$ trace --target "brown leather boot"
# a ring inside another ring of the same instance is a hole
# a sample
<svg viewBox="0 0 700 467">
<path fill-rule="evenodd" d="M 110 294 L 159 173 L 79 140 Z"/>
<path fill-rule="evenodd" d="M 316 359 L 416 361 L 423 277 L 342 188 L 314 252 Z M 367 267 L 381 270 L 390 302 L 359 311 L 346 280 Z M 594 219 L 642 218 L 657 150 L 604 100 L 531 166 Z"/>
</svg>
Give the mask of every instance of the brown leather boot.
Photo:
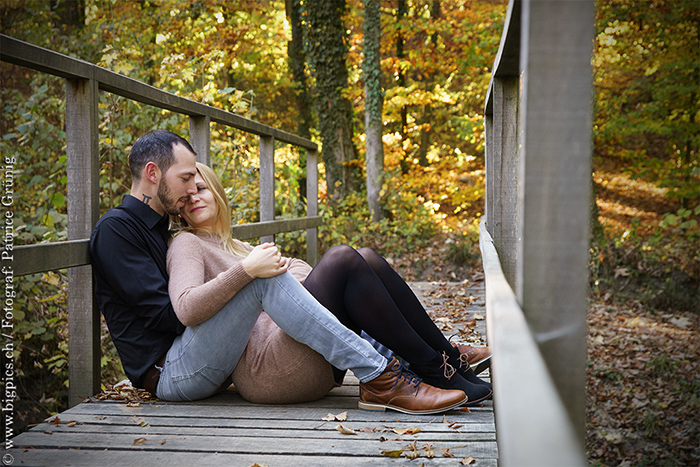
<svg viewBox="0 0 700 467">
<path fill-rule="evenodd" d="M 360 383 L 360 400 L 358 404 L 360 409 L 383 411 L 388 408 L 404 413 L 415 414 L 434 414 L 449 410 L 464 404 L 468 399 L 464 392 L 460 390 L 444 390 L 436 388 L 425 383 L 416 375 L 401 365 L 396 358 L 392 358 L 382 374 L 367 383 Z"/>
<path fill-rule="evenodd" d="M 464 344 L 452 343 L 452 346 L 458 349 L 460 353 L 460 363 L 463 365 L 470 366 L 473 370 L 475 374 L 479 374 L 490 367 L 491 353 L 489 347 L 474 347 Z"/>
</svg>

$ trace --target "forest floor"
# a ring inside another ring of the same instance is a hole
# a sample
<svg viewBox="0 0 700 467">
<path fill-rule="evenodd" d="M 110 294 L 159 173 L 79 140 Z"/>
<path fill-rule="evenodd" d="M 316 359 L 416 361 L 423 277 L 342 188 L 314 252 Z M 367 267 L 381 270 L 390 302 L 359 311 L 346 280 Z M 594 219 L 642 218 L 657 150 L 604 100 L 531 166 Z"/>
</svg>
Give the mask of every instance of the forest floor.
<svg viewBox="0 0 700 467">
<path fill-rule="evenodd" d="M 588 351 L 586 415 L 587 455 L 591 466 L 700 466 L 700 366 L 698 355 L 700 348 L 700 291 L 697 277 L 685 277 L 680 294 L 686 293 L 690 300 L 660 307 L 634 297 L 640 280 L 645 281 L 644 290 L 661 286 L 670 279 L 662 273 L 645 274 L 636 284 L 630 282 L 630 273 L 642 268 L 641 261 L 625 254 L 622 262 L 619 257 L 606 274 L 602 269 L 592 272 L 588 311 Z M 678 207 L 666 199 L 663 190 L 613 170 L 596 172 L 595 181 L 600 220 L 610 245 L 634 232 L 638 245 L 653 234 L 664 213 L 674 212 Z M 447 236 L 437 238 L 433 245 L 392 262 L 406 280 L 444 281 L 481 280 L 480 264 L 456 265 L 448 261 L 449 241 Z M 598 287 L 598 281 L 606 283 L 609 287 Z"/>
</svg>

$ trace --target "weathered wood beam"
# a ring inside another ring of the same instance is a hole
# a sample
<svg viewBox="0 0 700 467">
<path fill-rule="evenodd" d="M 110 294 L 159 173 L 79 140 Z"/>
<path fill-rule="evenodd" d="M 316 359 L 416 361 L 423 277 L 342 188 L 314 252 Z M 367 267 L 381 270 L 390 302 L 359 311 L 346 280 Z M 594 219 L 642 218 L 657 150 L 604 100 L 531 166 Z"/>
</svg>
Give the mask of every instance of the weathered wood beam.
<svg viewBox="0 0 700 467">
<path fill-rule="evenodd" d="M 66 94 L 67 195 L 68 229 L 68 241 L 88 238 L 99 217 L 99 157 L 98 112 L 99 90 L 96 82 L 91 79 L 68 79 L 65 84 Z M 92 268 L 88 265 L 71 268 L 68 272 L 69 282 L 68 311 L 69 315 L 69 383 L 69 406 L 75 406 L 84 399 L 100 391 L 100 312 L 93 298 Z"/>
<path fill-rule="evenodd" d="M 520 144 L 520 240 L 516 285 L 516 294 L 581 441 L 585 439 L 585 388 L 589 235 L 592 141 L 592 73 L 591 64 L 595 12 L 593 0 L 563 1 L 530 0 L 522 3 L 521 43 L 522 97 L 520 110 L 523 129 Z"/>
<path fill-rule="evenodd" d="M 499 256 L 483 220 L 480 229 L 480 245 L 486 285 L 487 331 L 489 345 L 493 355 L 491 373 L 494 380 L 494 391 L 495 415 L 499 448 L 499 465 L 523 467 L 528 466 L 539 467 L 586 466 L 586 459 L 575 429 L 569 419 L 562 397 L 558 392 L 519 303 L 502 270 Z"/>
<path fill-rule="evenodd" d="M 213 122 L 219 123 L 261 136 L 271 136 L 280 141 L 313 150 L 317 149 L 317 144 L 309 140 L 217 108 L 172 94 L 90 63 L 63 55 L 4 35 L 0 35 L 0 60 L 69 79 L 93 79 L 98 82 L 99 89 L 139 102 L 194 117 L 207 117 Z"/>
<path fill-rule="evenodd" d="M 274 160 L 275 142 L 274 137 L 264 136 L 259 137 L 259 160 L 260 164 L 259 177 L 259 188 L 260 221 L 265 222 L 274 220 L 275 211 L 274 204 L 275 172 Z M 274 236 L 270 235 L 266 235 L 260 238 L 261 243 L 274 241 Z"/>
<path fill-rule="evenodd" d="M 307 217 L 314 218 L 318 216 L 318 152 L 310 149 L 307 153 L 306 165 L 307 173 L 307 198 L 306 202 L 307 206 Z M 307 228 L 307 261 L 310 265 L 315 266 L 318 260 L 318 230 L 316 226 Z"/>
</svg>

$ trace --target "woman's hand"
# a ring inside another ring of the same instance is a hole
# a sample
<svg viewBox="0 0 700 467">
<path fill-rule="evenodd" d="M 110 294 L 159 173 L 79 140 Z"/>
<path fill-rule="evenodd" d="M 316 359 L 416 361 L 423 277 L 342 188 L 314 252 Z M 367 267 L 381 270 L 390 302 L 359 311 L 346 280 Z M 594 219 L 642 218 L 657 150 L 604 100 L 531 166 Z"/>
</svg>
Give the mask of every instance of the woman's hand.
<svg viewBox="0 0 700 467">
<path fill-rule="evenodd" d="M 251 276 L 257 278 L 267 278 L 276 276 L 287 271 L 289 263 L 288 258 L 283 258 L 274 243 L 267 242 L 255 247 L 241 263 L 245 271 Z"/>
</svg>

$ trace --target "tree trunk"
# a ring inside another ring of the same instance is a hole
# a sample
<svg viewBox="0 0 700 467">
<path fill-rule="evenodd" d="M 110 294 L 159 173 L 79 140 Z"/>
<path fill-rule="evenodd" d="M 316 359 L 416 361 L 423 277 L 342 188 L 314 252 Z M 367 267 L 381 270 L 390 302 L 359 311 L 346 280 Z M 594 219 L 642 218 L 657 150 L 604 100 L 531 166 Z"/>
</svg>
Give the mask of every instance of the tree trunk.
<svg viewBox="0 0 700 467">
<path fill-rule="evenodd" d="M 355 148 L 353 144 L 352 106 L 349 100 L 343 96 L 343 90 L 348 87 L 348 72 L 346 63 L 347 49 L 345 38 L 346 33 L 342 18 L 346 7 L 345 0 L 306 0 L 304 4 L 306 15 L 306 52 L 311 74 L 316 78 L 314 100 L 319 123 L 319 130 L 322 141 L 322 156 L 325 166 L 329 200 L 332 207 L 352 191 L 357 189 L 360 180 Z"/>
<path fill-rule="evenodd" d="M 363 66 L 365 86 L 365 110 L 366 154 L 367 198 L 373 222 L 380 221 L 383 217 L 380 200 L 380 193 L 383 179 L 384 161 L 382 136 L 383 132 L 383 121 L 382 116 L 384 93 L 381 84 L 381 68 L 380 39 L 381 31 L 380 0 L 364 0 L 365 7 L 363 28 L 364 36 L 364 55 Z"/>
<path fill-rule="evenodd" d="M 406 76 L 403 71 L 401 63 L 405 56 L 404 48 L 405 44 L 402 28 L 404 25 L 404 19 L 408 11 L 406 0 L 398 0 L 397 15 L 397 22 L 398 32 L 396 42 L 396 55 L 399 62 L 398 77 L 398 86 L 405 89 L 406 85 Z M 403 105 L 400 112 L 401 120 L 400 124 L 401 146 L 401 152 L 402 156 L 400 164 L 401 170 L 403 174 L 407 174 L 409 165 L 407 159 L 404 147 L 404 142 L 406 138 L 406 131 L 408 124 L 407 120 L 408 114 L 407 105 Z"/>
<path fill-rule="evenodd" d="M 432 110 L 430 105 L 425 105 L 422 120 L 423 126 L 421 129 L 421 138 L 418 157 L 419 164 L 422 166 L 428 166 L 427 154 L 429 149 L 431 139 L 430 131 L 432 116 Z M 436 20 L 440 18 L 441 14 L 440 0 L 433 0 L 431 11 L 431 19 Z M 439 36 L 437 32 L 434 32 L 431 37 L 432 48 L 437 49 L 437 45 Z M 427 88 L 432 89 L 433 85 L 433 76 L 431 74 L 426 77 Z M 436 49 L 433 53 L 437 53 Z"/>
<path fill-rule="evenodd" d="M 301 0 L 286 0 L 285 4 L 288 20 L 291 26 L 292 39 L 288 44 L 288 58 L 293 81 L 298 115 L 297 134 L 305 138 L 310 138 L 310 128 L 312 123 L 311 100 L 305 69 L 306 59 L 304 49 L 304 42 L 302 24 Z M 300 148 L 300 176 L 297 180 L 300 198 L 306 200 L 306 152 Z"/>
<path fill-rule="evenodd" d="M 53 24 L 57 27 L 63 27 L 69 30 L 76 28 L 81 29 L 85 24 L 85 4 L 84 0 L 73 0 L 69 1 L 63 0 L 51 0 L 50 4 L 51 10 L 55 13 L 56 17 Z"/>
</svg>

